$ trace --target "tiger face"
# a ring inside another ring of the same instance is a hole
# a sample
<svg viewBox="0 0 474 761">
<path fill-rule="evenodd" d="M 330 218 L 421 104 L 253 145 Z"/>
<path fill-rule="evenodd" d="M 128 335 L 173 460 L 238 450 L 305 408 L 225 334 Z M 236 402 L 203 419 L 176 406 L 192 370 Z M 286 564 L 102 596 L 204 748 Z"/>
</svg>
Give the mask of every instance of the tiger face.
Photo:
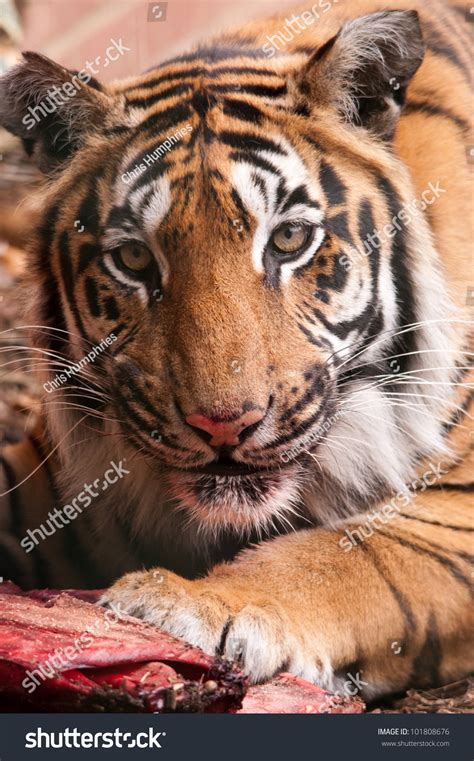
<svg viewBox="0 0 474 761">
<path fill-rule="evenodd" d="M 313 53 L 295 51 L 273 61 L 245 45 L 202 49 L 113 87 L 81 82 L 77 95 L 37 122 L 30 103 L 40 108 L 45 96 L 43 81 L 65 82 L 72 74 L 33 53 L 3 81 L 4 123 L 23 138 L 43 168 L 53 173 L 35 251 L 35 267 L 43 286 L 37 297 L 38 322 L 69 338 L 56 342 L 74 363 L 110 334 L 114 345 L 80 377 L 83 406 L 102 410 L 98 435 L 109 434 L 147 462 L 151 479 L 158 479 L 168 502 L 205 531 L 247 531 L 295 521 L 295 515 L 322 521 L 343 515 L 404 484 L 418 461 L 440 438 L 433 399 L 409 416 L 384 389 L 390 380 L 389 362 L 394 358 L 402 375 L 426 366 L 435 375 L 443 370 L 434 348 L 427 363 L 423 356 L 424 324 L 432 320 L 429 347 L 444 347 L 448 339 L 438 319 L 444 308 L 444 291 L 424 214 L 413 215 L 408 226 L 398 214 L 415 197 L 407 171 L 394 154 L 391 142 L 407 85 L 422 60 L 423 46 L 415 13 L 394 11 L 356 19 Z M 78 418 L 79 412 L 53 413 L 51 425 L 59 432 Z M 388 74 L 397 77 L 398 90 L 390 89 Z M 429 296 L 435 286 L 439 298 L 435 305 Z"/>
</svg>

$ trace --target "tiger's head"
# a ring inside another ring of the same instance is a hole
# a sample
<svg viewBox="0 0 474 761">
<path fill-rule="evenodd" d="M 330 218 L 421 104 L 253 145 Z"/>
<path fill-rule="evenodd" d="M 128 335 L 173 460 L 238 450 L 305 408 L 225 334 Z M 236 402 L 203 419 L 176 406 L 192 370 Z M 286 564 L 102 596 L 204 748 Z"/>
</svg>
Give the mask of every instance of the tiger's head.
<svg viewBox="0 0 474 761">
<path fill-rule="evenodd" d="M 78 447 L 65 447 L 62 457 L 72 465 L 82 456 L 92 468 L 101 451 L 131 451 L 143 474 L 127 487 L 150 519 L 160 501 L 181 511 L 203 531 L 249 530 L 291 520 L 295 511 L 324 522 L 352 513 L 382 494 L 400 489 L 421 457 L 441 445 L 439 410 L 445 402 L 416 385 L 419 379 L 450 379 L 439 353 L 453 344 L 445 321 L 450 309 L 424 213 L 412 206 L 416 195 L 409 174 L 393 149 L 393 138 L 408 84 L 422 61 L 423 45 L 416 12 L 382 12 L 353 20 L 314 51 L 296 50 L 268 59 L 260 48 L 234 40 L 196 50 L 135 78 L 105 86 L 83 72 L 71 72 L 32 52 L 1 81 L 1 123 L 23 139 L 26 148 L 50 178 L 42 196 L 42 218 L 31 256 L 37 340 L 53 360 L 44 379 L 50 428 L 57 442 L 84 416 L 88 419 L 76 429 Z M 49 387 L 66 362 L 81 371 Z M 108 346 L 83 367 L 82 358 L 109 337 Z M 403 392 L 420 397 L 403 405 Z"/>
</svg>

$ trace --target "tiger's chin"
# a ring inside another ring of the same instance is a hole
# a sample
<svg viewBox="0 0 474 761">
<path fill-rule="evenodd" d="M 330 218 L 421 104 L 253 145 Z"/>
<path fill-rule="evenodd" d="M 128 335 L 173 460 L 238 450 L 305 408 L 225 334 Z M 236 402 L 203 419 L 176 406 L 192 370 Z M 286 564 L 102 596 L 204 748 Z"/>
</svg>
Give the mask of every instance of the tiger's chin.
<svg viewBox="0 0 474 761">
<path fill-rule="evenodd" d="M 167 476 L 168 493 L 179 510 L 188 514 L 190 523 L 195 523 L 199 531 L 217 536 L 224 532 L 243 534 L 257 531 L 263 534 L 282 525 L 288 528 L 298 516 L 298 505 L 301 485 L 297 467 L 287 467 L 283 470 L 254 472 L 246 474 L 226 475 L 174 470 L 169 472 Z"/>
</svg>

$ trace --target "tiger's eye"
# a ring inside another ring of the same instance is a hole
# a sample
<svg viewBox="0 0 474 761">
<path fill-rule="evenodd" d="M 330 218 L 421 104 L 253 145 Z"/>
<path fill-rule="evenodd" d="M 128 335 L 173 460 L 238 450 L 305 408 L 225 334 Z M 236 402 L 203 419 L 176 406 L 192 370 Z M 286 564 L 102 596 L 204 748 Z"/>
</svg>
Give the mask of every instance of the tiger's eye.
<svg viewBox="0 0 474 761">
<path fill-rule="evenodd" d="M 136 273 L 140 273 L 147 269 L 151 263 L 153 258 L 149 250 L 145 247 L 134 242 L 130 242 L 122 245 L 117 251 L 117 257 L 121 265 L 125 268 Z"/>
<path fill-rule="evenodd" d="M 271 240 L 272 247 L 278 252 L 285 253 L 293 253 L 297 251 L 306 243 L 308 236 L 308 228 L 300 224 L 287 223 L 280 226 L 273 234 Z"/>
</svg>

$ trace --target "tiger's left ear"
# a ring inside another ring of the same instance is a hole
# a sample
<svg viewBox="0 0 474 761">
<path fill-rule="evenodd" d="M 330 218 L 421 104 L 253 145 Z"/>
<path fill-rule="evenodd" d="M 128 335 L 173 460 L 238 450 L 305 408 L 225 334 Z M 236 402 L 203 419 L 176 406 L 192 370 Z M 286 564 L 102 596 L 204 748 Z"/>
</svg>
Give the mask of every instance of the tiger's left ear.
<svg viewBox="0 0 474 761">
<path fill-rule="evenodd" d="M 33 52 L 24 52 L 22 61 L 0 78 L 0 125 L 22 139 L 25 149 L 42 171 L 49 174 L 61 168 L 91 134 L 103 132 L 107 126 L 117 124 L 120 113 L 120 101 L 84 70 L 77 72 L 66 69 L 40 54 Z"/>
<path fill-rule="evenodd" d="M 391 139 L 403 104 L 408 83 L 422 62 L 424 51 L 424 45 L 417 11 L 383 11 L 357 18 L 345 24 L 338 33 L 313 54 L 303 71 L 296 78 L 297 89 L 310 108 L 321 106 L 333 107 L 346 121 L 365 127 L 383 139 Z"/>
</svg>

